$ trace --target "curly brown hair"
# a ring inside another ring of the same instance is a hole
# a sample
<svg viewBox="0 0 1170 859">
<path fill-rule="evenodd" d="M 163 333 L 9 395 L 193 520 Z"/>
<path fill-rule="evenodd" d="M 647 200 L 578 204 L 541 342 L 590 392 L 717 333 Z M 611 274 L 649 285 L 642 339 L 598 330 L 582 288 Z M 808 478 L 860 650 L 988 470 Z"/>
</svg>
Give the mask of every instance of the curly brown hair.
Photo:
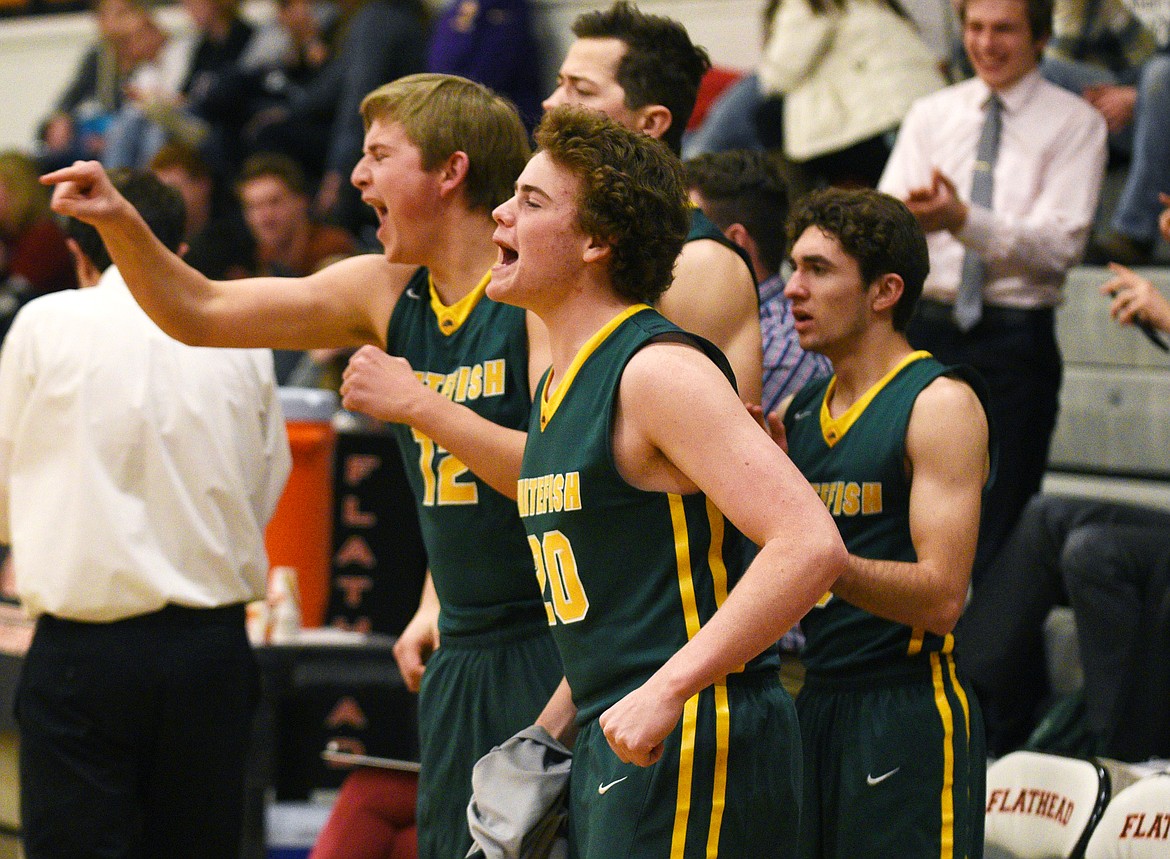
<svg viewBox="0 0 1170 859">
<path fill-rule="evenodd" d="M 569 170 L 581 180 L 581 193 L 578 202 L 578 224 L 585 233 L 611 245 L 611 278 L 614 290 L 620 297 L 634 302 L 655 303 L 672 281 L 673 267 L 689 229 L 690 217 L 681 162 L 664 143 L 623 127 L 602 114 L 572 106 L 560 106 L 546 114 L 536 131 L 537 144 L 556 164 Z"/>
</svg>

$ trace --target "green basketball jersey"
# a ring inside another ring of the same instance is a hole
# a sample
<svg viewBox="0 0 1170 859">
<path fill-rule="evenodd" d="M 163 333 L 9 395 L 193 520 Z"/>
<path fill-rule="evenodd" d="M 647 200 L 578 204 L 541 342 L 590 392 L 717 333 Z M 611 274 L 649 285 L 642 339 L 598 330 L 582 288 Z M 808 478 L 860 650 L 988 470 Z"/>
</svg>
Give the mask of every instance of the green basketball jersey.
<svg viewBox="0 0 1170 859">
<path fill-rule="evenodd" d="M 699 207 L 691 206 L 691 223 L 685 242 L 707 239 L 712 240 L 732 250 L 743 260 L 755 283 L 755 274 L 750 258 L 744 249 L 727 238 L 723 233 L 706 215 Z"/>
<path fill-rule="evenodd" d="M 391 425 L 400 448 L 417 507 L 430 570 L 441 604 L 440 631 L 445 634 L 474 633 L 541 614 L 539 592 L 533 580 L 532 563 L 514 501 L 496 492 L 447 451 L 409 426 Z M 474 291 L 452 307 L 443 307 L 434 292 L 426 268 L 417 270 L 393 311 L 387 334 L 387 352 L 406 358 L 423 383 L 498 425 L 524 430 L 530 409 L 526 316 L 523 310 L 491 301 L 485 294 L 487 276 Z"/>
<path fill-rule="evenodd" d="M 811 382 L 796 394 L 785 415 L 790 458 L 819 493 L 831 512 L 849 553 L 868 559 L 913 562 L 917 560 L 909 528 L 910 482 L 905 471 L 905 437 L 913 404 L 923 388 L 942 374 L 967 376 L 967 371 L 943 366 L 925 351 L 910 354 L 848 411 L 834 420 L 826 407 L 836 377 Z M 953 636 L 940 636 L 875 616 L 830 593 L 801 620 L 807 640 L 801 657 L 810 675 L 878 667 L 919 654 L 952 651 Z M 968 377 L 977 393 L 983 385 Z"/>
<path fill-rule="evenodd" d="M 643 491 L 630 486 L 617 471 L 612 454 L 613 420 L 620 377 L 629 359 L 654 339 L 681 339 L 699 346 L 731 377 L 726 360 L 714 346 L 677 328 L 650 308 L 640 304 L 619 314 L 581 349 L 550 399 L 544 395 L 549 380 L 546 373 L 532 415 L 518 489 L 519 510 L 527 532 L 548 617 L 583 724 L 638 686 L 682 647 L 714 613 L 742 573 L 742 537 L 703 494 L 680 495 Z M 749 664 L 751 668 L 777 665 L 776 652 L 771 651 Z"/>
</svg>

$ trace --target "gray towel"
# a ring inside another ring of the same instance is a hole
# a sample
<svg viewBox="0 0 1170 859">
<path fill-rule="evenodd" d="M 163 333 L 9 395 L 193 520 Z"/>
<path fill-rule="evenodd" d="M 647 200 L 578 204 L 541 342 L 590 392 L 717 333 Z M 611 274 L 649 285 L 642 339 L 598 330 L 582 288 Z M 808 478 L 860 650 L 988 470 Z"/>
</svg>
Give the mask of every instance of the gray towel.
<svg viewBox="0 0 1170 859">
<path fill-rule="evenodd" d="M 568 845 L 563 833 L 567 816 L 568 787 L 572 752 L 541 728 L 535 725 L 525 729 L 495 748 L 476 763 L 472 776 L 473 793 L 468 808 L 468 818 L 473 844 L 467 856 L 488 859 L 567 859 Z"/>
</svg>

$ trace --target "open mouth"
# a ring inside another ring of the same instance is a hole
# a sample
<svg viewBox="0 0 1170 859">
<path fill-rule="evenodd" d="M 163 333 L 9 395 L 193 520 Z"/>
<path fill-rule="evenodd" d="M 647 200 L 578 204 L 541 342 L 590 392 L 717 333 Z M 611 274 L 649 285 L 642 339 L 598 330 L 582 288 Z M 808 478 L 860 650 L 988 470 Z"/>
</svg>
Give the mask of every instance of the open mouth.
<svg viewBox="0 0 1170 859">
<path fill-rule="evenodd" d="M 380 226 L 385 221 L 387 213 L 387 207 L 379 201 L 373 198 L 363 197 L 363 202 L 371 208 L 375 212 Z"/>
<path fill-rule="evenodd" d="M 518 258 L 518 252 L 513 248 L 498 237 L 493 236 L 493 242 L 497 245 L 498 251 L 498 256 L 496 266 L 501 268 L 509 266 L 516 262 Z"/>
</svg>

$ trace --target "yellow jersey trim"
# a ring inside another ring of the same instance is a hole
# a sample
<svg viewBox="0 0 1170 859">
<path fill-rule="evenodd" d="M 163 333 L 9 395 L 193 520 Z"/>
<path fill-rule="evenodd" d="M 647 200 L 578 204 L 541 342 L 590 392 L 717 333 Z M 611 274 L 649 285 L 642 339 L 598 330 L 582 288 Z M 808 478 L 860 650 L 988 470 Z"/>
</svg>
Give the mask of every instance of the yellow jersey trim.
<svg viewBox="0 0 1170 859">
<path fill-rule="evenodd" d="M 436 317 L 440 333 L 447 336 L 457 332 L 486 293 L 486 288 L 491 279 L 490 269 L 483 277 L 479 283 L 471 292 L 449 307 L 443 304 L 438 294 L 432 277 L 428 271 L 428 279 L 430 302 L 430 306 Z"/>
<path fill-rule="evenodd" d="M 835 390 L 837 379 L 836 374 L 832 377 L 826 388 L 820 411 L 820 425 L 823 437 L 828 447 L 832 448 L 844 436 L 873 400 L 892 380 L 907 365 L 917 360 L 932 357 L 929 352 L 920 350 L 911 353 L 902 360 L 841 415 L 837 419 L 831 416 L 828 404 Z"/>
<path fill-rule="evenodd" d="M 697 693 L 687 701 L 684 707 L 680 753 L 677 795 L 670 858 L 680 859 L 684 856 L 693 782 L 693 771 L 699 697 Z M 667 495 L 673 529 L 680 600 L 683 611 L 688 640 L 692 639 L 699 631 L 700 625 L 690 559 L 689 535 L 685 517 L 685 510 L 682 497 L 676 494 Z"/>
<path fill-rule="evenodd" d="M 955 676 L 953 660 L 937 653 L 931 653 L 930 660 L 936 707 L 940 715 L 944 733 L 943 740 L 943 785 L 940 798 L 941 819 L 940 824 L 940 859 L 954 859 L 955 831 L 954 791 L 955 785 L 954 732 L 954 715 L 947 697 L 944 683 L 942 662 L 945 657 L 948 664 L 948 673 L 953 682 Z"/>
<path fill-rule="evenodd" d="M 548 386 L 552 379 L 551 371 L 546 377 L 540 392 L 540 428 L 542 432 L 548 425 L 583 364 L 621 323 L 635 314 L 652 308 L 644 304 L 636 304 L 625 309 L 619 313 L 604 326 L 592 335 L 577 353 L 566 372 L 565 377 L 558 384 L 555 393 L 549 398 Z"/>
<path fill-rule="evenodd" d="M 727 772 L 730 738 L 730 708 L 727 687 L 724 681 L 713 685 L 715 713 L 716 747 L 715 754 L 711 812 L 706 851 L 707 859 L 716 859 L 719 855 L 719 841 L 726 802 Z"/>
<path fill-rule="evenodd" d="M 726 805 L 727 769 L 730 740 L 730 708 L 726 682 L 713 684 L 715 727 L 714 769 L 711 790 L 711 803 L 706 852 L 708 859 L 717 859 L 721 829 Z M 700 692 L 686 701 L 682 722 L 678 784 L 670 859 L 683 859 L 686 852 L 687 834 L 694 782 L 694 764 Z M 674 536 L 680 597 L 689 641 L 697 634 L 701 626 L 698 610 L 690 554 L 691 547 L 682 496 L 675 494 L 667 494 Z M 708 498 L 707 513 L 712 535 L 708 559 L 712 571 L 716 606 L 721 606 L 728 596 L 727 571 L 721 555 L 724 521 L 723 515 Z"/>
<path fill-rule="evenodd" d="M 707 497 L 706 507 L 711 537 L 708 552 L 708 561 L 712 574 L 716 609 L 721 608 L 728 596 L 728 576 L 725 562 L 722 556 L 722 550 L 725 528 L 725 517 L 714 503 Z M 743 671 L 745 666 L 741 665 L 732 673 L 739 673 Z"/>
<path fill-rule="evenodd" d="M 924 642 L 925 632 L 924 628 L 911 627 L 911 635 L 907 649 L 907 656 L 913 656 L 922 652 Z"/>
</svg>

